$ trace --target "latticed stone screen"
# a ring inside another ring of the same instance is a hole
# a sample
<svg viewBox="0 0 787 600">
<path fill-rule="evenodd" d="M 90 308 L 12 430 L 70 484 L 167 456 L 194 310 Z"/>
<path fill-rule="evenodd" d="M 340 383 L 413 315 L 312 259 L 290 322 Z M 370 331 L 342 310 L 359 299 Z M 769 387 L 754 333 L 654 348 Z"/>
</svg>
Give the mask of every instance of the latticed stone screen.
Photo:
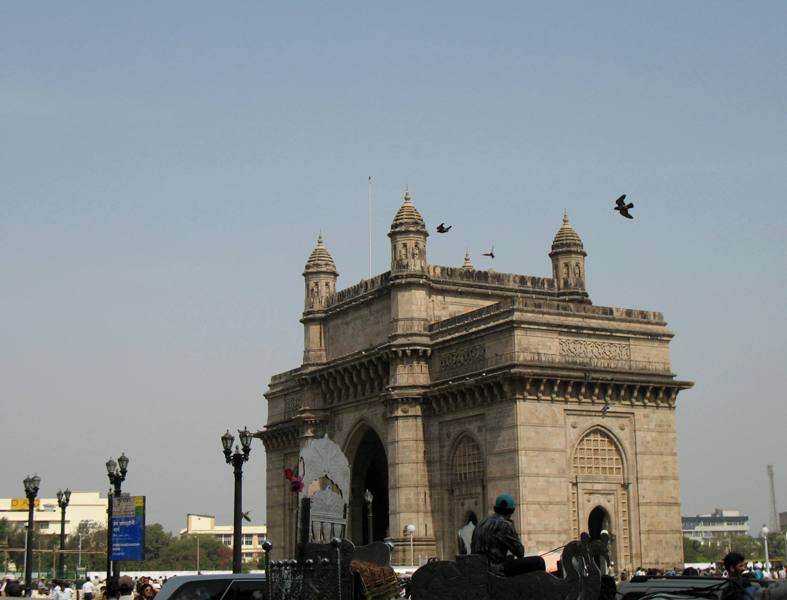
<svg viewBox="0 0 787 600">
<path fill-rule="evenodd" d="M 452 470 L 452 483 L 455 485 L 464 485 L 483 481 L 483 466 L 480 446 L 470 437 L 465 434 L 459 442 L 454 451 L 451 468 Z"/>
<path fill-rule="evenodd" d="M 594 430 L 585 435 L 576 448 L 573 461 L 573 470 L 576 475 L 594 475 L 623 476 L 623 461 L 620 452 L 609 436 L 600 430 Z"/>
</svg>

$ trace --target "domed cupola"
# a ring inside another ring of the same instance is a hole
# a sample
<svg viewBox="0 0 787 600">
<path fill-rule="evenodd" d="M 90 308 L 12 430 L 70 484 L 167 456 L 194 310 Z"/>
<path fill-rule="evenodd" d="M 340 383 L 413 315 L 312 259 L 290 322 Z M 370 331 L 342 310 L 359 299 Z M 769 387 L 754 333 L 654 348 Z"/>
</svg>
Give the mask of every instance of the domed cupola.
<svg viewBox="0 0 787 600">
<path fill-rule="evenodd" d="M 426 225 L 421 215 L 412 202 L 409 191 L 404 194 L 404 202 L 396 214 L 391 225 L 391 232 L 404 231 L 418 231 L 426 233 Z"/>
<path fill-rule="evenodd" d="M 304 270 L 304 276 L 307 273 L 331 273 L 338 276 L 334 260 L 324 243 L 321 234 L 318 236 L 317 244 L 307 260 Z"/>
<path fill-rule="evenodd" d="M 426 273 L 426 240 L 429 235 L 424 220 L 412 202 L 409 191 L 404 194 L 404 201 L 394 218 L 388 235 L 391 241 L 391 271 L 392 275 L 408 273 Z"/>
<path fill-rule="evenodd" d="M 586 253 L 581 239 L 570 223 L 567 215 L 564 211 L 563 221 L 561 226 L 554 238 L 549 255 L 551 259 L 553 268 L 553 277 L 556 281 L 559 298 L 576 302 L 590 303 L 585 287 L 585 261 Z"/>
<path fill-rule="evenodd" d="M 581 239 L 570 223 L 566 212 L 564 213 L 562 225 L 555 236 L 551 248 L 550 257 L 557 253 L 567 252 L 574 253 L 578 253 L 587 256 Z"/>
</svg>

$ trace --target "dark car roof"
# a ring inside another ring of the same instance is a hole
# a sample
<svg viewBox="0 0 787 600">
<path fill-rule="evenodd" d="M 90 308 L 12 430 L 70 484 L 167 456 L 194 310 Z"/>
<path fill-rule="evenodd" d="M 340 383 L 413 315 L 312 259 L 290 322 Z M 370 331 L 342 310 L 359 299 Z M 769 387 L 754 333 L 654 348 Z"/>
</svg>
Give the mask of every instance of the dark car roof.
<svg viewBox="0 0 787 600">
<path fill-rule="evenodd" d="M 156 596 L 157 600 L 166 600 L 175 594 L 183 585 L 193 582 L 201 582 L 226 580 L 228 585 L 230 582 L 240 580 L 253 580 L 265 581 L 265 573 L 226 573 L 224 574 L 196 575 L 187 575 L 172 577 L 168 579 Z"/>
<path fill-rule="evenodd" d="M 693 598 L 692 590 L 705 590 L 705 594 L 709 592 L 711 588 L 718 588 L 719 597 L 728 579 L 721 577 L 689 576 L 639 576 L 618 585 L 618 597 L 624 600 L 633 600 L 649 594 L 659 594 L 653 598 Z M 752 585 L 762 586 L 759 580 L 751 580 Z M 706 594 L 700 597 L 707 598 Z"/>
<path fill-rule="evenodd" d="M 684 590 L 705 589 L 715 586 L 721 588 L 727 580 L 720 577 L 676 576 L 638 576 L 629 581 L 621 583 L 618 587 L 618 595 L 626 600 L 630 600 L 658 592 L 675 592 Z"/>
</svg>

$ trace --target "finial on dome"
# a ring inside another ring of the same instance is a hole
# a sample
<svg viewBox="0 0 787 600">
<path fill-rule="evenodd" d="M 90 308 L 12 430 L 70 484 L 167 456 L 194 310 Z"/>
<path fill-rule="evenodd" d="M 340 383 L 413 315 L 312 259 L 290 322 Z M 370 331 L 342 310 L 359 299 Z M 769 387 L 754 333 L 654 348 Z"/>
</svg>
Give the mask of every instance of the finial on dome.
<svg viewBox="0 0 787 600">
<path fill-rule="evenodd" d="M 409 190 L 406 190 L 404 197 L 404 201 L 408 203 L 412 202 L 411 201 L 411 196 L 409 192 Z"/>
<path fill-rule="evenodd" d="M 474 267 L 470 259 L 469 250 L 466 250 L 463 266 L 462 268 L 465 270 L 474 270 Z"/>
<path fill-rule="evenodd" d="M 563 223 L 566 224 L 570 223 L 569 222 L 568 215 L 567 216 L 567 211 L 564 207 Z"/>
</svg>

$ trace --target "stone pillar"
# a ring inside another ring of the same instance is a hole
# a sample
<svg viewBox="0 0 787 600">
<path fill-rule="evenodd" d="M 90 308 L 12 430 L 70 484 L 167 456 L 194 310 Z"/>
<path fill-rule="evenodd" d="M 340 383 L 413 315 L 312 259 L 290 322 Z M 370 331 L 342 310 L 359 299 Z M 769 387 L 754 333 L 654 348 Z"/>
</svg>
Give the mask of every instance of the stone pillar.
<svg viewBox="0 0 787 600">
<path fill-rule="evenodd" d="M 392 557 L 393 564 L 417 564 L 437 555 L 429 480 L 427 469 L 423 415 L 420 397 L 394 396 L 387 399 L 387 440 L 389 479 L 389 512 L 390 536 L 395 546 Z M 415 525 L 415 530 L 412 539 L 406 532 L 407 525 Z"/>
</svg>

